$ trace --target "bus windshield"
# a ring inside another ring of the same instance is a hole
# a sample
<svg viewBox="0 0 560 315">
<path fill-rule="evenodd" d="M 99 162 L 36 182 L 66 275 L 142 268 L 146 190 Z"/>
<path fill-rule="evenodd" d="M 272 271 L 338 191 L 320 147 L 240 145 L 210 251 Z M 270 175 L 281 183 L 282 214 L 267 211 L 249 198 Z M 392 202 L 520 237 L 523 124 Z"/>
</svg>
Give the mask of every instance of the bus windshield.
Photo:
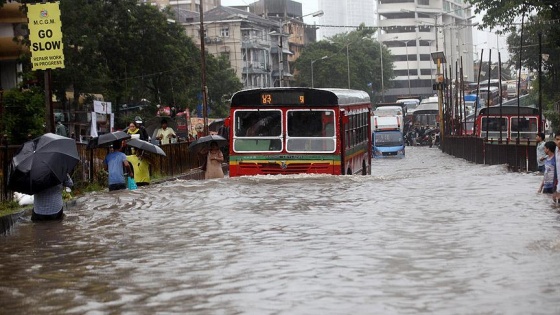
<svg viewBox="0 0 560 315">
<path fill-rule="evenodd" d="M 292 152 L 334 152 L 336 140 L 334 129 L 334 111 L 330 110 L 306 110 L 291 110 L 287 111 L 287 151 Z"/>
<path fill-rule="evenodd" d="M 403 143 L 403 138 L 401 132 L 397 131 L 386 131 L 384 132 L 374 132 L 375 140 L 375 146 L 380 147 L 402 146 L 404 142 Z"/>
<path fill-rule="evenodd" d="M 282 150 L 282 112 L 279 110 L 249 110 L 237 110 L 234 114 L 235 127 L 234 132 L 234 148 L 236 151 L 255 152 L 260 152 L 267 151 L 278 152 Z"/>
</svg>

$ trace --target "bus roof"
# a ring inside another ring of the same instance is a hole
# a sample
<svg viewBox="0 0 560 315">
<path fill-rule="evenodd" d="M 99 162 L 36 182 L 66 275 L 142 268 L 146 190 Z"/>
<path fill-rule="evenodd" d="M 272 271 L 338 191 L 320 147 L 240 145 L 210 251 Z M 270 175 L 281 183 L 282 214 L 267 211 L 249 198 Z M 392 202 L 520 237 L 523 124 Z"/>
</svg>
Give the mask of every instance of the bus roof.
<svg viewBox="0 0 560 315">
<path fill-rule="evenodd" d="M 232 97 L 231 102 L 231 106 L 287 106 L 291 105 L 302 106 L 348 105 L 370 103 L 370 97 L 365 91 L 333 88 L 331 89 L 323 88 L 285 87 L 280 88 L 265 88 L 244 90 L 236 92 Z"/>
<path fill-rule="evenodd" d="M 430 110 L 428 111 L 437 110 L 435 111 L 439 110 L 439 106 L 438 102 L 424 102 L 426 103 L 422 103 L 416 108 L 415 113 L 416 113 L 423 110 Z"/>
<path fill-rule="evenodd" d="M 481 109 L 479 115 L 483 116 L 484 115 L 496 115 L 500 115 L 500 105 L 495 106 L 487 107 Z M 518 115 L 518 106 L 501 106 L 501 115 Z M 519 108 L 519 115 L 538 115 L 538 109 L 533 107 L 521 106 Z"/>
<path fill-rule="evenodd" d="M 402 109 L 404 109 L 406 108 L 406 104 L 400 102 L 397 102 L 393 103 L 378 103 L 374 106 L 377 110 L 377 108 L 388 107 L 398 107 Z"/>
</svg>

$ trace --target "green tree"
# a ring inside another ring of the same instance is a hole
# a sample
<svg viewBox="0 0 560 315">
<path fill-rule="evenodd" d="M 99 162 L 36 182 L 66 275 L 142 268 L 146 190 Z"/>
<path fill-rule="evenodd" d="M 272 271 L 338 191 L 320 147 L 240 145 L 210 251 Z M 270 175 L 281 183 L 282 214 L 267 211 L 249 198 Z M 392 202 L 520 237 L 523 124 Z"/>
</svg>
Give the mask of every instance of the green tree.
<svg viewBox="0 0 560 315">
<path fill-rule="evenodd" d="M 548 56 L 547 60 L 543 60 L 543 69 L 542 82 L 536 82 L 531 93 L 537 94 L 539 84 L 542 89 L 542 98 L 543 110 L 548 110 L 546 116 L 553 121 L 560 121 L 558 114 L 551 110 L 554 103 L 560 100 L 560 52 L 560 2 L 556 0 L 467 0 L 472 4 L 476 6 L 475 13 L 486 12 L 482 20 L 484 24 L 480 27 L 487 27 L 493 29 L 500 29 L 499 33 L 510 33 L 507 40 L 511 63 L 518 70 L 520 66 L 532 70 L 538 70 L 539 61 L 542 57 L 539 53 L 539 46 L 538 39 L 540 33 L 542 36 L 542 53 Z M 523 26 L 523 36 L 521 38 L 521 30 Z M 518 22 L 522 21 L 523 25 Z"/>
<path fill-rule="evenodd" d="M 19 144 L 28 140 L 28 134 L 33 138 L 44 133 L 44 102 L 43 91 L 37 87 L 32 87 L 34 88 L 21 90 L 17 89 L 12 89 L 5 92 L 3 96 L 3 111 L 2 124 L 5 133 L 8 137 L 9 142 L 13 144 Z"/>
<path fill-rule="evenodd" d="M 366 91 L 371 94 L 375 92 L 379 95 L 381 91 L 381 76 L 383 72 L 383 84 L 386 90 L 391 85 L 390 80 L 394 77 L 393 70 L 393 58 L 388 49 L 376 41 L 372 39 L 373 31 L 365 29 L 359 29 L 349 33 L 335 35 L 329 39 L 310 44 L 294 64 L 297 71 L 296 80 L 297 84 L 311 87 L 311 65 L 313 61 L 313 82 L 315 87 L 329 87 L 348 88 L 348 73 L 350 76 L 350 88 Z M 381 66 L 380 49 L 383 49 L 383 71 Z M 323 59 L 324 55 L 328 57 Z"/>
<path fill-rule="evenodd" d="M 66 91 L 74 90 L 74 103 L 69 105 L 73 109 L 88 109 L 78 107 L 77 102 L 81 94 L 94 93 L 102 94 L 107 101 L 111 101 L 117 117 L 116 125 L 121 128 L 129 117 L 119 117 L 121 104 L 135 104 L 144 99 L 153 104 L 147 109 L 145 119 L 156 113 L 156 104 L 194 109 L 198 101 L 197 95 L 201 92 L 200 57 L 200 50 L 186 34 L 180 25 L 167 21 L 173 14 L 168 11 L 161 11 L 155 6 L 138 4 L 137 0 L 62 0 L 60 5 L 65 59 L 65 68 L 52 70 L 52 87 L 54 94 L 66 104 Z M 207 56 L 209 102 L 215 113 L 222 115 L 226 112 L 225 95 L 229 95 L 242 87 L 230 66 L 225 60 Z M 29 61 L 30 56 L 23 56 L 24 68 L 22 76 L 32 78 L 25 83 L 43 87 L 43 71 L 31 71 Z M 22 3 L 33 3 L 42 1 L 22 1 Z"/>
</svg>

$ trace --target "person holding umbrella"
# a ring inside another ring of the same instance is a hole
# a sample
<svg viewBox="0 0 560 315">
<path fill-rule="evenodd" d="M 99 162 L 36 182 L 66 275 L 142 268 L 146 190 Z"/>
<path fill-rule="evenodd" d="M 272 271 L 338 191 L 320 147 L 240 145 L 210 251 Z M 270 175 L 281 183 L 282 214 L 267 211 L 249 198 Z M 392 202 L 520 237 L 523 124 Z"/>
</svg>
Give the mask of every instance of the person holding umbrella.
<svg viewBox="0 0 560 315">
<path fill-rule="evenodd" d="M 32 212 L 32 220 L 43 220 L 62 219 L 63 213 L 62 185 L 72 186 L 72 181 L 68 176 L 80 160 L 75 142 L 73 139 L 51 133 L 48 133 L 24 143 L 18 152 L 13 158 L 8 171 L 9 173 L 7 185 L 10 190 L 34 196 L 34 208 Z"/>
<path fill-rule="evenodd" d="M 209 148 L 203 148 L 199 153 L 206 156 L 206 162 L 204 166 L 205 168 L 205 179 L 221 178 L 225 177 L 222 168 L 222 162 L 225 160 L 217 142 L 213 140 L 210 144 Z"/>
<path fill-rule="evenodd" d="M 31 221 L 38 221 L 59 220 L 63 218 L 63 198 L 62 193 L 63 187 L 73 187 L 73 182 L 69 174 L 67 176 L 63 183 L 57 185 L 34 194 L 34 206 L 32 210 Z"/>
<path fill-rule="evenodd" d="M 145 186 L 150 184 L 150 167 L 152 163 L 148 155 L 141 149 L 136 148 L 134 155 L 127 155 L 127 159 L 133 169 L 134 177 L 135 183 L 136 181 L 137 186 Z"/>
<path fill-rule="evenodd" d="M 133 177 L 133 173 L 125 154 L 121 152 L 122 144 L 122 140 L 117 140 L 112 143 L 113 151 L 106 156 L 103 162 L 105 170 L 108 171 L 108 177 L 109 191 L 119 190 L 126 189 L 127 187 L 125 179 L 125 175 L 123 172 L 123 168 L 126 169 L 130 177 Z"/>
</svg>

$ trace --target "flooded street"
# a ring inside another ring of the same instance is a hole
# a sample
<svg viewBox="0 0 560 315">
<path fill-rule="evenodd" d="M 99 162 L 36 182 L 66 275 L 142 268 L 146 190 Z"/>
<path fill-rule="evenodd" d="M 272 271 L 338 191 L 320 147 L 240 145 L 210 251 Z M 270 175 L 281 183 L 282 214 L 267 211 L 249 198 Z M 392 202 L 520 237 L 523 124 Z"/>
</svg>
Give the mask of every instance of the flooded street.
<svg viewBox="0 0 560 315">
<path fill-rule="evenodd" d="M 476 165 L 445 155 L 436 148 L 407 148 L 406 159 L 373 160 L 371 176 L 299 176 L 279 177 L 263 176 L 204 181 L 175 181 L 133 191 L 94 193 L 78 199 L 77 205 L 68 210 L 65 221 L 34 224 L 25 216 L 7 236 L 0 236 L 0 302 L 3 314 L 152 314 L 156 313 L 211 314 L 560 314 L 560 214 L 549 198 L 536 194 L 541 177 L 531 174 L 508 173 L 505 167 Z"/>
</svg>

